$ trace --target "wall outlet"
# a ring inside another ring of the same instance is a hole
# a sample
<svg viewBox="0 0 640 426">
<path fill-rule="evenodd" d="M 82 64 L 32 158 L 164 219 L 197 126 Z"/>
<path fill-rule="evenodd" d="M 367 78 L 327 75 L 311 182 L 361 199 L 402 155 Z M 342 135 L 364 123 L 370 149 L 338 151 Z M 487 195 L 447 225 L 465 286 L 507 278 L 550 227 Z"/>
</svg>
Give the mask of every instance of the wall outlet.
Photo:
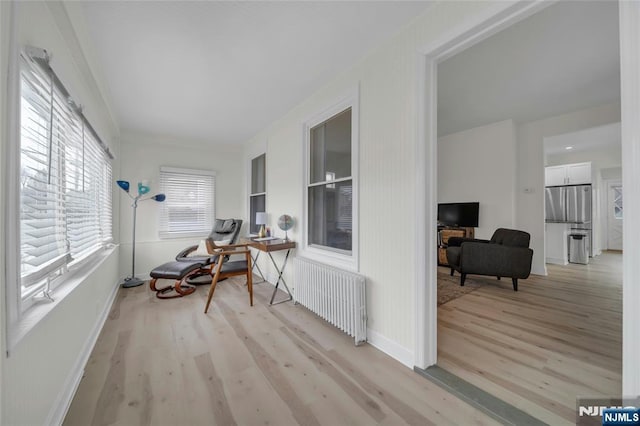
<svg viewBox="0 0 640 426">
<path fill-rule="evenodd" d="M 524 193 L 530 194 L 536 192 L 533 190 L 535 189 L 531 187 L 528 187 L 524 188 Z"/>
</svg>

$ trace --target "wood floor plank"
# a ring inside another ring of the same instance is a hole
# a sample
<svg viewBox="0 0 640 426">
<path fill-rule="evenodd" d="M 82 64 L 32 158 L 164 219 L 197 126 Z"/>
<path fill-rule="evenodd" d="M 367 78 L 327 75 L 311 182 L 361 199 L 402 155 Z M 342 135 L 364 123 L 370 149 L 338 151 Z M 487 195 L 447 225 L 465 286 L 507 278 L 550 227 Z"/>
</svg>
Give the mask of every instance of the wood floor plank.
<svg viewBox="0 0 640 426">
<path fill-rule="evenodd" d="M 226 303 L 218 299 L 216 302 L 225 318 L 234 329 L 239 339 L 244 343 L 251 354 L 254 361 L 266 377 L 270 384 L 282 399 L 286 401 L 291 411 L 293 416 L 299 424 L 306 425 L 319 425 L 319 422 L 313 413 L 294 390 L 291 385 L 283 376 L 278 367 L 278 362 L 272 357 L 267 352 L 246 330 L 234 311 L 230 309 Z"/>
<path fill-rule="evenodd" d="M 201 285 L 193 295 L 179 299 L 160 300 L 146 287 L 119 290 L 116 300 L 86 367 L 84 376 L 64 422 L 65 426 L 86 425 L 220 425 L 233 424 L 252 425 L 338 424 L 361 425 L 442 424 L 495 425 L 495 421 L 367 344 L 355 347 L 351 338 L 300 306 L 288 303 L 272 306 L 268 304 L 273 287 L 265 283 L 254 286 L 255 306 L 248 307 L 247 291 L 241 278 L 233 278 L 220 283 L 216 290 L 209 314 L 203 314 L 207 287 Z"/>
<path fill-rule="evenodd" d="M 438 307 L 438 365 L 469 382 L 534 416 L 551 424 L 571 424 L 575 419 L 575 401 L 578 396 L 600 396 L 619 395 L 621 391 L 622 333 L 622 266 L 620 254 L 606 253 L 593 259 L 589 265 L 548 266 L 549 276 L 534 276 L 519 282 L 519 292 L 510 291 L 510 284 L 487 277 L 468 277 L 483 283 L 482 287 Z M 450 270 L 441 268 L 438 274 L 447 274 Z"/>
<path fill-rule="evenodd" d="M 206 385 L 211 401 L 211 405 L 213 413 L 213 418 L 215 423 L 223 424 L 232 426 L 237 424 L 230 409 L 225 392 L 223 383 L 217 373 L 209 353 L 205 353 L 195 357 L 194 360 L 200 374 Z"/>
</svg>

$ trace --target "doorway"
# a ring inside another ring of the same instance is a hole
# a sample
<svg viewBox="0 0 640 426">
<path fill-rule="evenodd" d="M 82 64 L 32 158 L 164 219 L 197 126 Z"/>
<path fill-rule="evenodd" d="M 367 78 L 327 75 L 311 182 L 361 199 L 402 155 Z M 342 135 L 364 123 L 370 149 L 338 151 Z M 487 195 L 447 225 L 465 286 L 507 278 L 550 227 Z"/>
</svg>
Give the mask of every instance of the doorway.
<svg viewBox="0 0 640 426">
<path fill-rule="evenodd" d="M 539 11 L 545 5 L 535 4 L 518 4 L 501 7 L 487 18 L 468 25 L 455 34 L 422 50 L 424 56 L 420 56 L 418 64 L 420 94 L 418 116 L 425 117 L 418 122 L 418 139 L 426 141 L 426 145 L 418 144 L 419 174 L 417 214 L 426 218 L 422 234 L 428 237 L 417 246 L 418 257 L 425 259 L 417 265 L 416 341 L 415 362 L 417 368 L 425 368 L 436 363 L 437 358 L 436 301 L 436 241 L 437 171 L 436 94 L 437 76 L 437 64 L 477 42 Z M 633 48 L 640 17 L 640 11 L 628 4 L 621 4 L 620 16 L 624 17 L 620 30 L 623 51 L 627 58 L 627 62 L 623 61 L 623 80 L 637 89 L 638 83 L 633 81 L 634 66 L 638 68 L 637 53 Z M 623 150 L 631 154 L 631 139 L 640 133 L 640 127 L 631 116 L 639 113 L 637 100 L 640 95 L 640 89 L 622 101 L 623 117 Z M 638 368 L 631 363 L 640 356 L 640 347 L 630 342 L 625 349 L 626 383 L 623 387 L 626 395 L 640 393 L 640 379 L 636 378 Z M 638 267 L 625 261 L 625 295 L 639 292 L 631 287 L 631 275 Z M 624 323 L 628 334 L 637 335 L 638 320 L 634 322 L 636 313 L 625 311 Z M 626 179 L 640 180 L 640 172 L 625 167 Z M 625 252 L 625 259 L 630 261 L 631 252 L 638 254 L 640 245 L 624 245 L 632 248 Z M 626 191 L 627 205 L 633 202 L 639 196 Z M 628 158 L 624 160 L 627 165 L 640 159 Z M 517 188 L 525 192 L 529 188 Z M 634 61 L 628 62 L 630 56 Z"/>
</svg>

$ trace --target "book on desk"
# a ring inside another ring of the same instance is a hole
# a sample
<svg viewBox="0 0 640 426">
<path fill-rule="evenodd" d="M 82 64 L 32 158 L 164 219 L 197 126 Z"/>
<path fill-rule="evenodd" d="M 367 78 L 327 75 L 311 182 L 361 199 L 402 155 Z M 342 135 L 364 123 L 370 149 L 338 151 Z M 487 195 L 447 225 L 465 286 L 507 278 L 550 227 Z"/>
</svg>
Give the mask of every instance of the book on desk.
<svg viewBox="0 0 640 426">
<path fill-rule="evenodd" d="M 252 241 L 260 242 L 265 241 L 277 240 L 281 238 L 270 236 L 268 237 L 250 237 Z"/>
</svg>

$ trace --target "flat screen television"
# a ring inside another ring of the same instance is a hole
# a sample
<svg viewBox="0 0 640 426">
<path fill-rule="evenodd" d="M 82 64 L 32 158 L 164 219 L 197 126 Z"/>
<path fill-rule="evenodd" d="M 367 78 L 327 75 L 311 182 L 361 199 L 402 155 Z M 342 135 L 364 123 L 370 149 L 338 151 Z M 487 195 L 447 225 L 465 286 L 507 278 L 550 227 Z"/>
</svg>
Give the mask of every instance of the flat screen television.
<svg viewBox="0 0 640 426">
<path fill-rule="evenodd" d="M 472 227 L 478 227 L 479 215 L 479 202 L 466 202 L 464 203 L 442 203 L 438 204 L 438 217 L 437 219 L 440 224 L 447 226 Z"/>
</svg>

